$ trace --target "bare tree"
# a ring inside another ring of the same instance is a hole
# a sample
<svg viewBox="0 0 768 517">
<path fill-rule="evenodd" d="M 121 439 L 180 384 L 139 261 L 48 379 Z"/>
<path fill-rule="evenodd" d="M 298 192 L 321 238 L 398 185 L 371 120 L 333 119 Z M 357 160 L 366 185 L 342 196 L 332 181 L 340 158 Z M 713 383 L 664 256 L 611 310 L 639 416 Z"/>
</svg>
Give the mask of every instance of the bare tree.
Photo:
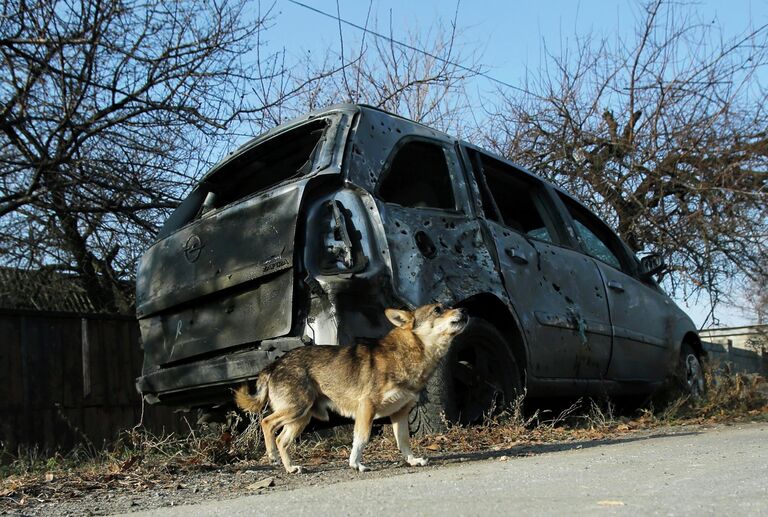
<svg viewBox="0 0 768 517">
<path fill-rule="evenodd" d="M 341 101 L 363 101 L 439 126 L 458 125 L 467 103 L 461 95 L 462 82 L 473 68 L 455 64 L 465 59 L 455 49 L 455 19 L 450 29 L 410 37 L 413 45 L 425 45 L 428 53 L 413 52 L 392 41 L 361 36 L 347 53 L 342 39 L 338 54 L 328 53 L 321 62 L 286 63 L 286 52 L 264 56 L 261 38 L 272 9 L 247 0 L 103 0 L 8 0 L 0 18 L 0 97 L 0 265 L 68 274 L 100 311 L 130 311 L 135 264 L 171 208 L 218 154 L 237 137 L 253 134 L 306 110 Z M 43 283 L 29 287 L 34 291 L 49 287 Z"/>
<path fill-rule="evenodd" d="M 380 31 L 378 23 L 374 20 L 346 37 L 340 20 L 338 43 L 319 57 L 308 55 L 289 74 L 280 77 L 281 83 L 270 78 L 259 83 L 269 85 L 260 89 L 260 98 L 267 99 L 274 95 L 268 88 L 296 93 L 289 101 L 271 109 L 274 121 L 279 122 L 290 116 L 336 103 L 349 102 L 369 104 L 445 131 L 460 133 L 471 128 L 472 105 L 465 89 L 470 79 L 482 72 L 478 54 L 461 43 L 455 17 L 449 22 L 436 21 L 432 27 L 407 30 L 403 40 L 396 39 L 391 20 L 386 30 Z"/>
<path fill-rule="evenodd" d="M 735 291 L 739 293 L 737 297 L 732 296 L 729 301 L 734 305 L 740 308 L 744 317 L 750 320 L 759 326 L 768 326 L 768 277 L 759 277 L 755 279 L 748 279 Z M 768 342 L 768 336 L 764 335 L 764 341 Z M 764 257 L 764 260 L 768 261 L 768 257 Z M 767 264 L 764 268 L 768 269 Z M 763 334 L 767 333 L 764 329 Z"/>
<path fill-rule="evenodd" d="M 138 254 L 150 243 L 160 221 L 210 158 L 211 149 L 242 116 L 262 112 L 265 105 L 252 105 L 244 95 L 251 83 L 264 78 L 249 57 L 270 14 L 248 8 L 245 0 L 7 0 L 0 15 L 0 249 L 1 265 L 68 273 L 76 277 L 82 290 L 104 311 L 129 310 L 132 300 L 131 280 Z"/>
<path fill-rule="evenodd" d="M 765 26 L 752 29 L 731 40 L 723 40 L 710 23 L 696 22 L 691 6 L 655 0 L 642 6 L 634 36 L 614 41 L 582 37 L 558 56 L 548 52 L 544 68 L 528 73 L 528 95 L 502 93 L 502 100 L 492 114 L 493 123 L 485 140 L 499 152 L 564 187 L 616 225 L 621 236 L 636 251 L 664 251 L 673 273 L 667 277 L 668 285 L 686 295 L 708 292 L 715 302 L 734 277 L 766 278 L 766 262 L 762 259 L 768 252 L 768 106 L 765 85 L 760 82 L 768 68 L 768 31 Z"/>
</svg>

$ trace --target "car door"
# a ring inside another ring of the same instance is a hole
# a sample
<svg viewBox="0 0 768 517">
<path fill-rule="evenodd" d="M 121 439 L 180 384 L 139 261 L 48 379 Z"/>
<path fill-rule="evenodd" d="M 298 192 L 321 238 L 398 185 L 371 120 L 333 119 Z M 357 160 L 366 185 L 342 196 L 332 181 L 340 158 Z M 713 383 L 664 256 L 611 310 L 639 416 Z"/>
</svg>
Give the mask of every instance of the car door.
<svg viewBox="0 0 768 517">
<path fill-rule="evenodd" d="M 636 262 L 620 239 L 601 221 L 590 212 L 567 196 L 559 194 L 572 218 L 574 231 L 584 251 L 592 257 L 599 270 L 606 288 L 613 338 L 613 352 L 608 371 L 607 378 L 625 381 L 659 381 L 667 374 L 665 366 L 671 346 L 671 300 L 656 287 L 639 281 L 635 275 Z"/>
<path fill-rule="evenodd" d="M 393 287 L 399 296 L 415 306 L 436 301 L 451 304 L 475 294 L 477 285 L 494 285 L 495 269 L 490 255 L 484 243 L 477 220 L 470 215 L 469 202 L 461 166 L 453 143 L 421 137 L 405 136 L 395 145 L 384 165 L 375 189 L 375 195 L 387 242 L 393 273 Z"/>
<path fill-rule="evenodd" d="M 611 355 L 611 335 L 607 304 L 602 279 L 592 259 L 564 245 L 569 240 L 557 211 L 553 208 L 550 190 L 542 181 L 527 173 L 474 148 L 466 147 L 466 152 L 479 185 L 486 223 L 496 249 L 505 287 L 515 310 L 528 336 L 528 374 L 541 379 L 602 379 L 606 372 Z"/>
</svg>

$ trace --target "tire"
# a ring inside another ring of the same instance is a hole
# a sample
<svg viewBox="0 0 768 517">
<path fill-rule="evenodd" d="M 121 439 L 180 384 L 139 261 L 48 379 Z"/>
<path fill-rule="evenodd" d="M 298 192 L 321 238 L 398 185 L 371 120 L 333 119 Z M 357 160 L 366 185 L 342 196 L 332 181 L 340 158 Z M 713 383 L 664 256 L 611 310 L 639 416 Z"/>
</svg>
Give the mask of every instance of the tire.
<svg viewBox="0 0 768 517">
<path fill-rule="evenodd" d="M 479 318 L 471 318 L 465 330 L 455 338 L 449 350 L 422 392 L 418 403 L 411 412 L 409 420 L 411 432 L 418 436 L 444 432 L 450 424 L 467 425 L 480 422 L 493 411 L 500 411 L 509 406 L 522 391 L 521 374 L 507 341 L 493 325 Z"/>
<path fill-rule="evenodd" d="M 703 367 L 700 357 L 688 343 L 683 343 L 679 360 L 677 376 L 679 386 L 685 395 L 689 396 L 694 400 L 700 400 L 705 395 L 705 383 Z"/>
</svg>

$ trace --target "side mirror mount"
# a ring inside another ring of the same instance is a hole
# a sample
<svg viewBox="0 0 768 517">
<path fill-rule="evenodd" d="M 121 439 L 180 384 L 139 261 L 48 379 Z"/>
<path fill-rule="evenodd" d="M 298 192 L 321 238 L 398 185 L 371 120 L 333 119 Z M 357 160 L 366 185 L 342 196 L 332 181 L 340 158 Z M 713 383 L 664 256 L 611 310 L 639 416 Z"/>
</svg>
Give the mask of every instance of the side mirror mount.
<svg viewBox="0 0 768 517">
<path fill-rule="evenodd" d="M 641 279 L 645 280 L 665 270 L 667 266 L 662 256 L 656 252 L 643 257 L 640 261 L 639 274 Z"/>
</svg>

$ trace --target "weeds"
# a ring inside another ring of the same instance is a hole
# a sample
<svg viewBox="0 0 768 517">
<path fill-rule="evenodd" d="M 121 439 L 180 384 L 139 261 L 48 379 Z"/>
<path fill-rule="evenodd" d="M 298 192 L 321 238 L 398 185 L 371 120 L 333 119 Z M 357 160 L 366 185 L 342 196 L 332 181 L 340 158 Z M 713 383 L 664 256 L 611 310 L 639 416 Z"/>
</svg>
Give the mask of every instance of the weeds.
<svg viewBox="0 0 768 517">
<path fill-rule="evenodd" d="M 110 447 L 97 450 L 90 444 L 83 445 L 66 454 L 51 454 L 34 447 L 14 451 L 0 450 L 0 509 L 24 507 L 32 502 L 74 497 L 96 490 L 128 489 L 133 493 L 178 485 L 181 476 L 210 471 L 236 471 L 258 467 L 267 469 L 259 418 L 245 417 L 232 413 L 227 426 L 199 429 L 189 425 L 188 434 L 153 434 L 139 426 L 126 432 Z M 747 418 L 768 419 L 768 385 L 762 377 L 734 372 L 726 366 L 715 365 L 705 368 L 706 395 L 698 401 L 671 391 L 632 413 L 619 412 L 611 400 L 580 399 L 561 411 L 524 410 L 524 397 L 519 397 L 508 407 L 488 415 L 480 425 L 469 427 L 449 426 L 446 432 L 412 440 L 416 453 L 449 460 L 453 457 L 485 457 L 497 455 L 534 453 L 541 444 L 608 439 L 632 430 L 682 424 L 697 424 Z M 306 465 L 345 465 L 352 441 L 352 425 L 302 435 L 295 449 L 296 460 Z M 378 428 L 365 452 L 366 461 L 400 463 L 400 457 L 389 425 Z"/>
</svg>

